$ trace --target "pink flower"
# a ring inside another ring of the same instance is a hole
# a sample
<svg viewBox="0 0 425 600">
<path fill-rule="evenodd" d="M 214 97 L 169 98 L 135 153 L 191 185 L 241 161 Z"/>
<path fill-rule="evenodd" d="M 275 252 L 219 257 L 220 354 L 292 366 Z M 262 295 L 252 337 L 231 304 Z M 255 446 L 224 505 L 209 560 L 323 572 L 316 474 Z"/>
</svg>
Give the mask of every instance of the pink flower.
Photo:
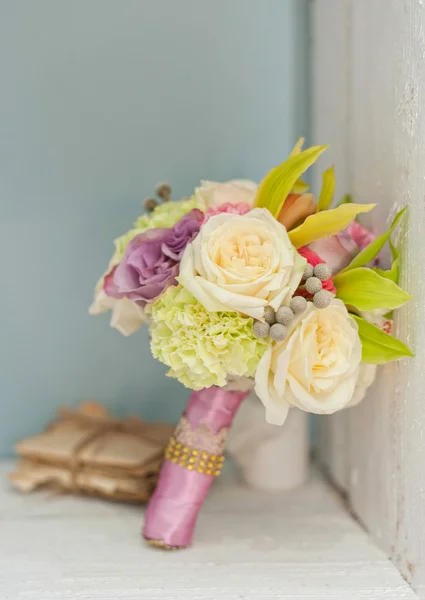
<svg viewBox="0 0 425 600">
<path fill-rule="evenodd" d="M 382 330 L 383 331 L 389 335 L 391 335 L 393 323 L 393 321 L 388 319 L 383 319 L 383 320 L 380 327 Z"/>
<path fill-rule="evenodd" d="M 361 250 L 371 243 L 376 237 L 376 235 L 369 231 L 364 227 L 354 220 L 339 236 L 349 236 L 356 244 L 360 250 Z"/>
<path fill-rule="evenodd" d="M 249 204 L 245 202 L 240 202 L 238 203 L 226 203 L 216 206 L 211 206 L 206 212 L 204 218 L 203 224 L 207 222 L 209 218 L 218 214 L 223 213 L 229 213 L 243 215 L 249 212 L 251 208 Z"/>
<path fill-rule="evenodd" d="M 376 236 L 354 220 L 344 231 L 337 235 L 327 238 L 317 240 L 309 244 L 309 248 L 319 255 L 328 265 L 331 269 L 333 274 L 337 273 L 346 267 L 358 253 L 377 237 Z"/>
</svg>

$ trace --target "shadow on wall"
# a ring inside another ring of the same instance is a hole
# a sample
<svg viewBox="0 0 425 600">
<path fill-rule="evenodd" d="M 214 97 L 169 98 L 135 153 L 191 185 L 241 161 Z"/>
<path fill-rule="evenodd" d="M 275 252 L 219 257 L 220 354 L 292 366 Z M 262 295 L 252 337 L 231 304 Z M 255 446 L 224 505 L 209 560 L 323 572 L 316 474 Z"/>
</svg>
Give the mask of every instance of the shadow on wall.
<svg viewBox="0 0 425 600">
<path fill-rule="evenodd" d="M 42 427 L 60 404 L 75 404 L 88 397 L 97 398 L 120 413 L 137 412 L 149 418 L 177 419 L 188 393 L 177 383 L 164 377 L 165 369 L 150 357 L 146 330 L 127 340 L 108 327 L 108 316 L 90 318 L 87 313 L 94 285 L 113 253 L 112 240 L 128 228 L 141 211 L 142 202 L 160 179 L 172 182 L 175 196 L 191 193 L 200 178 L 224 180 L 234 177 L 261 178 L 270 167 L 283 159 L 297 137 L 306 131 L 306 50 L 299 41 L 308 41 L 306 0 L 271 0 L 265 4 L 252 0 L 216 0 L 212 2 L 160 0 L 115 2 L 107 0 L 63 2 L 40 0 L 36 3 L 3 3 L 0 7 L 0 64 L 3 72 L 0 150 L 1 190 L 1 239 L 3 262 L 2 306 L 0 454 L 10 453 L 13 441 Z"/>
</svg>

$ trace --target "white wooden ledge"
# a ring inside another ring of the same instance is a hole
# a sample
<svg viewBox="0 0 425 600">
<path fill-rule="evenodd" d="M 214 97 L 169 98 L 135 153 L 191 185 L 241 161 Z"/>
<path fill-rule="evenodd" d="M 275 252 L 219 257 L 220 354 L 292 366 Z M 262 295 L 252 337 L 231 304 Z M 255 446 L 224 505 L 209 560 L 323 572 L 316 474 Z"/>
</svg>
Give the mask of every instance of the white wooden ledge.
<svg viewBox="0 0 425 600">
<path fill-rule="evenodd" d="M 140 535 L 142 512 L 141 508 L 87 499 L 41 493 L 23 496 L 10 489 L 5 477 L 12 464 L 3 464 L 0 468 L 0 599 L 5 600 L 211 600 L 343 600 L 359 599 L 378 600 L 409 600 L 417 597 L 394 567 L 369 539 L 367 535 L 345 510 L 338 497 L 316 474 L 304 489 L 284 494 L 270 495 L 250 490 L 235 482 L 232 473 L 227 472 L 218 480 L 199 520 L 195 546 L 189 550 L 166 553 L 146 547 Z"/>
</svg>

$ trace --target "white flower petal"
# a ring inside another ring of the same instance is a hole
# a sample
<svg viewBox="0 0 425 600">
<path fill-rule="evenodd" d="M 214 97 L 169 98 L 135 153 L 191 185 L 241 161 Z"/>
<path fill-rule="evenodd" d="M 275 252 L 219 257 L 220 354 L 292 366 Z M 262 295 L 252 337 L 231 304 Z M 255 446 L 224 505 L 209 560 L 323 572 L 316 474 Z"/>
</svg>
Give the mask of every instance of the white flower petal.
<svg viewBox="0 0 425 600">
<path fill-rule="evenodd" d="M 112 309 L 115 303 L 115 299 L 111 297 L 106 295 L 103 288 L 103 276 L 99 281 L 96 287 L 94 300 L 93 301 L 89 308 L 89 314 L 92 315 L 100 314 Z"/>
<path fill-rule="evenodd" d="M 265 407 L 266 411 L 266 418 L 267 422 L 277 425 L 283 425 L 288 413 L 290 406 L 284 397 L 277 394 L 273 387 L 270 386 L 270 369 L 273 353 L 270 345 L 261 359 L 257 368 L 255 379 L 255 392 Z"/>
<path fill-rule="evenodd" d="M 347 404 L 347 408 L 354 406 L 361 402 L 365 396 L 368 389 L 374 381 L 376 376 L 377 364 L 361 363 L 359 370 L 359 374 L 353 396 L 350 402 Z"/>
<path fill-rule="evenodd" d="M 126 298 L 115 301 L 115 305 L 113 309 L 110 325 L 119 331 L 123 336 L 129 336 L 136 332 L 146 320 L 145 312 L 141 306 Z"/>
<path fill-rule="evenodd" d="M 316 309 L 310 302 L 302 316 L 295 317 L 290 327 L 287 338 L 282 342 L 270 347 L 260 362 L 255 379 L 256 391 L 266 408 L 266 415 L 273 415 L 274 423 L 278 420 L 277 416 L 285 403 L 309 412 L 320 414 L 329 414 L 346 407 L 357 397 L 361 398 L 364 392 L 357 384 L 360 370 L 361 346 L 356 323 L 340 300 L 334 300 L 326 309 Z M 368 372 L 367 386 L 372 374 Z"/>
<path fill-rule="evenodd" d="M 195 240 L 187 246 L 182 258 L 178 281 L 194 295 L 201 304 L 210 311 L 237 311 L 257 319 L 263 319 L 264 307 L 268 304 L 277 309 L 284 303 L 288 303 L 299 283 L 305 266 L 305 259 L 300 256 L 291 243 L 285 228 L 265 209 L 255 209 L 244 215 L 224 213 L 213 216 L 204 224 Z"/>
<path fill-rule="evenodd" d="M 221 183 L 205 180 L 201 180 L 201 186 L 195 189 L 195 195 L 198 201 L 207 208 L 227 203 L 237 203 L 244 202 L 252 206 L 254 202 L 258 187 L 255 182 L 248 180 L 240 180 L 236 179 L 225 183 Z"/>
</svg>

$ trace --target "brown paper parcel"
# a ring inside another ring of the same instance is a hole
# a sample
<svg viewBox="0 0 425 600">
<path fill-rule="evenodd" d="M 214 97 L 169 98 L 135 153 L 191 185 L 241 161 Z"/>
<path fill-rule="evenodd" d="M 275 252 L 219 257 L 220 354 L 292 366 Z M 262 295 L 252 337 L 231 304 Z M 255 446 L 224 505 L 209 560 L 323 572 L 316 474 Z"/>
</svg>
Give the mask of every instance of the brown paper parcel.
<svg viewBox="0 0 425 600">
<path fill-rule="evenodd" d="M 124 419 L 115 419 L 97 402 L 86 402 L 78 410 L 60 409 L 57 420 L 48 426 L 43 433 L 28 438 L 18 443 L 16 449 L 20 458 L 16 470 L 9 476 L 12 483 L 20 491 L 29 492 L 37 488 L 52 488 L 61 491 L 100 496 L 121 501 L 147 502 L 155 487 L 166 446 L 175 426 L 164 423 L 147 423 L 136 417 L 131 417 Z"/>
</svg>

